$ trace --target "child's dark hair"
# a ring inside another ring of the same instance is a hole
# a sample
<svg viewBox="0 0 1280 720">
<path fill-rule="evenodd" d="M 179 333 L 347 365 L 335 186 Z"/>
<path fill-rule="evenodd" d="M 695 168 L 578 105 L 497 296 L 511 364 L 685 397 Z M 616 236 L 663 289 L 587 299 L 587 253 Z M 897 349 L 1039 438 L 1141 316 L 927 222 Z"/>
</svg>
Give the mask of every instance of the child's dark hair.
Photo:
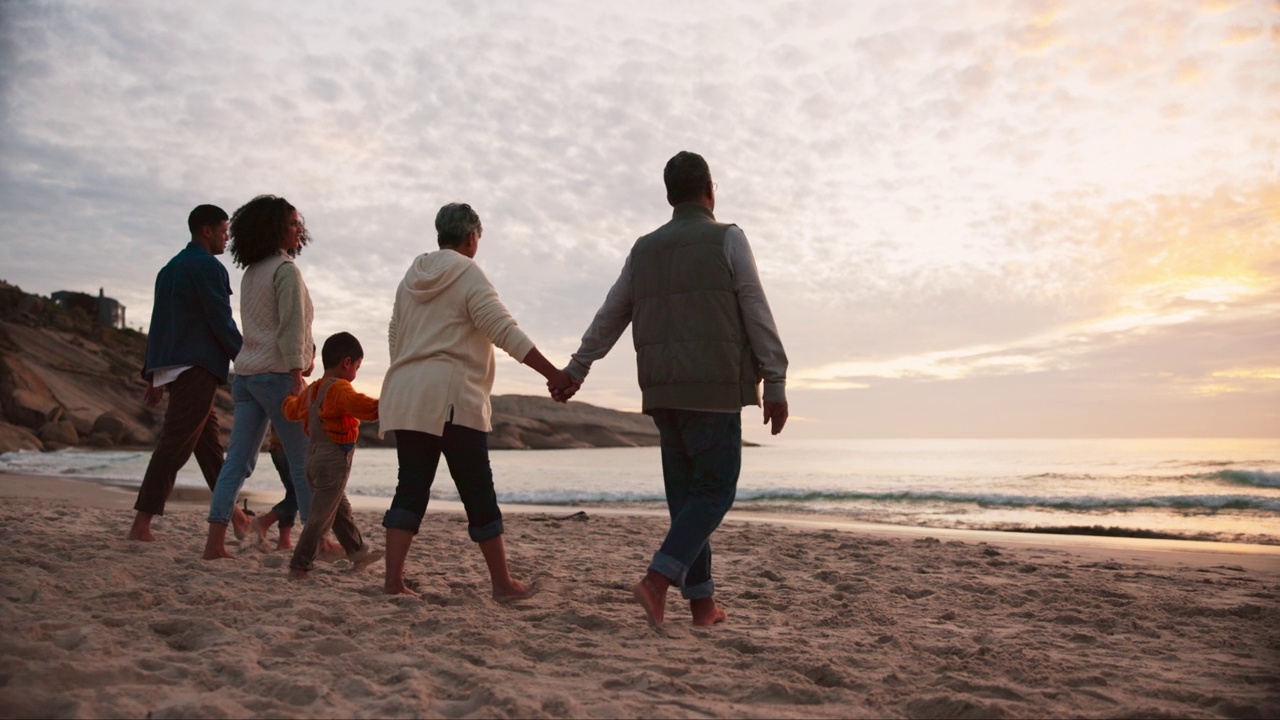
<svg viewBox="0 0 1280 720">
<path fill-rule="evenodd" d="M 363 360 L 363 350 L 361 344 L 350 332 L 340 332 L 331 336 L 325 341 L 321 352 L 323 365 L 327 371 L 341 364 L 344 359 L 349 357 L 353 360 Z"/>
</svg>

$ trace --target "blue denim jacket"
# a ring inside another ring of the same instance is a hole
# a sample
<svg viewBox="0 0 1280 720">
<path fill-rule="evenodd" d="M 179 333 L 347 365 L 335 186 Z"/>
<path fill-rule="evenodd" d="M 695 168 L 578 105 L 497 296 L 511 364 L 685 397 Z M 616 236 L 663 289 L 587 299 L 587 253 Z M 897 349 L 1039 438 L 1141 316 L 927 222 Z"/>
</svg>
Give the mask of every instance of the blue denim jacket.
<svg viewBox="0 0 1280 720">
<path fill-rule="evenodd" d="M 231 291 L 228 272 L 218 259 L 198 244 L 191 242 L 159 271 L 156 279 L 154 303 L 142 376 L 149 379 L 151 371 L 157 368 L 191 365 L 207 369 L 223 382 L 227 379 L 231 362 L 240 350 L 243 340 L 232 314 L 230 302 Z"/>
</svg>

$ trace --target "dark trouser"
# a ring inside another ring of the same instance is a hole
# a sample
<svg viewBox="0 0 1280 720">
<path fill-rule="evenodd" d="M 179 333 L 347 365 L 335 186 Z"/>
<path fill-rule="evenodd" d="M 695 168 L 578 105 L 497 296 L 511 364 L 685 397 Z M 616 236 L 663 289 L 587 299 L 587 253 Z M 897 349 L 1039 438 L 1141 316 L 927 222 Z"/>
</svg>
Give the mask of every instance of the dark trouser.
<svg viewBox="0 0 1280 720">
<path fill-rule="evenodd" d="M 662 574 L 682 589 L 683 598 L 694 599 L 711 597 L 715 592 L 711 572 L 712 553 L 709 539 L 733 504 L 741 465 L 741 413 L 723 413 L 665 409 L 657 409 L 651 412 L 660 434 L 664 481 L 672 526 L 648 569 Z"/>
<path fill-rule="evenodd" d="M 286 453 L 282 447 L 276 447 L 270 450 L 270 456 L 274 466 L 286 491 L 285 498 L 270 510 L 278 516 L 278 527 L 282 530 L 291 528 L 295 523 L 298 510 L 296 495 L 292 482 Z"/>
<path fill-rule="evenodd" d="M 311 510 L 291 560 L 289 567 L 308 571 L 312 569 L 322 540 L 331 528 L 349 558 L 364 548 L 364 542 L 353 518 L 351 507 L 345 493 L 354 453 L 353 449 L 345 450 L 332 442 L 311 440 L 306 469 L 308 482 L 313 492 Z"/>
<path fill-rule="evenodd" d="M 160 434 L 143 479 L 134 508 L 139 512 L 161 516 L 179 471 L 194 454 L 207 484 L 213 489 L 223 465 L 224 449 L 221 443 L 219 421 L 213 409 L 215 395 L 220 383 L 217 377 L 204 368 L 192 366 L 165 387 L 169 398 Z"/>
<path fill-rule="evenodd" d="M 469 537 L 477 543 L 499 537 L 503 532 L 502 515 L 497 503 L 487 445 L 487 433 L 446 422 L 442 437 L 409 430 L 395 430 L 399 470 L 397 488 L 391 507 L 384 516 L 383 526 L 389 529 L 401 529 L 417 534 L 429 500 L 431 488 L 441 455 L 445 458 L 467 515 Z"/>
</svg>

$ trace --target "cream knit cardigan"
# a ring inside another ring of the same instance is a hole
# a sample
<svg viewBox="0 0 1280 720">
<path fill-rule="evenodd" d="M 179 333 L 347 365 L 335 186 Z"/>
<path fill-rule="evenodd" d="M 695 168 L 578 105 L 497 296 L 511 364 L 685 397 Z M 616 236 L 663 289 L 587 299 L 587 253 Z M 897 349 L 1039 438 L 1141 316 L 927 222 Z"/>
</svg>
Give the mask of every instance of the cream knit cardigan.
<svg viewBox="0 0 1280 720">
<path fill-rule="evenodd" d="M 240 314 L 244 339 L 243 347 L 235 359 L 235 373 L 243 376 L 267 373 L 287 373 L 294 369 L 305 369 L 311 366 L 316 351 L 311 329 L 314 312 L 309 293 L 293 260 L 283 251 L 248 266 L 241 280 Z"/>
<path fill-rule="evenodd" d="M 440 436 L 452 410 L 452 423 L 485 432 L 491 431 L 491 411 L 489 399 L 495 376 L 494 348 L 495 344 L 521 363 L 536 345 L 517 325 L 480 267 L 471 259 L 453 250 L 445 249 L 417 256 L 397 289 L 389 331 L 390 367 L 385 375 L 379 399 L 379 430 L 413 430 Z"/>
</svg>

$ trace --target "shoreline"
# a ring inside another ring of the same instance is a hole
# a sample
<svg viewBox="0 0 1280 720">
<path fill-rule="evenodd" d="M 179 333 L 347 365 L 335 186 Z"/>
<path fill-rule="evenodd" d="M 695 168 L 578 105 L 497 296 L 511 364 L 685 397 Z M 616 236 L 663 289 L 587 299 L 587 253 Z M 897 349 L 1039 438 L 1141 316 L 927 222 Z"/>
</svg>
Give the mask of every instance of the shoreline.
<svg viewBox="0 0 1280 720">
<path fill-rule="evenodd" d="M 1192 567 L 1209 567 L 1226 563 L 1280 578 L 1280 545 L 1194 540 L 996 530 L 944 528 L 864 522 L 832 516 L 731 510 L 724 520 L 724 525 L 783 527 L 801 531 L 832 531 L 867 535 L 886 539 L 935 540 L 1014 546 L 1068 552 L 1097 559 L 1122 559 Z M 85 477 L 72 478 L 0 472 L 0 497 L 55 499 L 83 506 L 132 508 L 137 488 L 123 481 Z M 634 507 L 616 507 L 585 504 L 561 505 L 502 503 L 504 514 L 545 515 L 552 520 L 566 520 L 580 511 L 591 516 L 622 518 L 667 518 L 666 510 Z M 211 495 L 206 488 L 175 486 L 168 503 L 179 506 L 207 507 Z M 390 498 L 348 495 L 353 511 L 369 513 L 386 511 Z M 428 512 L 464 514 L 461 502 L 432 499 Z M 275 494 L 246 489 L 240 496 L 267 507 L 275 501 Z"/>
<path fill-rule="evenodd" d="M 232 559 L 203 561 L 208 491 L 180 493 L 156 522 L 157 543 L 127 542 L 134 491 L 76 479 L 0 474 L 0 573 L 5 579 L 0 645 L 0 717 L 520 717 L 982 718 L 1055 717 L 1276 717 L 1280 706 L 1280 568 L 1275 555 L 1200 543 L 1097 537 L 1039 536 L 843 523 L 824 518 L 730 516 L 715 534 L 715 600 L 729 618 L 717 627 L 693 627 L 687 602 L 669 593 L 664 624 L 653 628 L 630 593 L 667 531 L 666 514 L 632 509 L 507 505 L 504 537 L 513 577 L 538 583 L 537 595 L 511 603 L 494 602 L 484 562 L 455 503 L 434 502 L 406 560 L 405 574 L 418 582 L 418 597 L 382 595 L 382 564 L 359 570 L 345 560 L 319 564 L 304 581 L 288 579 L 289 553 L 229 541 Z M 375 550 L 383 546 L 381 498 L 365 498 L 355 511 L 356 523 Z"/>
</svg>

